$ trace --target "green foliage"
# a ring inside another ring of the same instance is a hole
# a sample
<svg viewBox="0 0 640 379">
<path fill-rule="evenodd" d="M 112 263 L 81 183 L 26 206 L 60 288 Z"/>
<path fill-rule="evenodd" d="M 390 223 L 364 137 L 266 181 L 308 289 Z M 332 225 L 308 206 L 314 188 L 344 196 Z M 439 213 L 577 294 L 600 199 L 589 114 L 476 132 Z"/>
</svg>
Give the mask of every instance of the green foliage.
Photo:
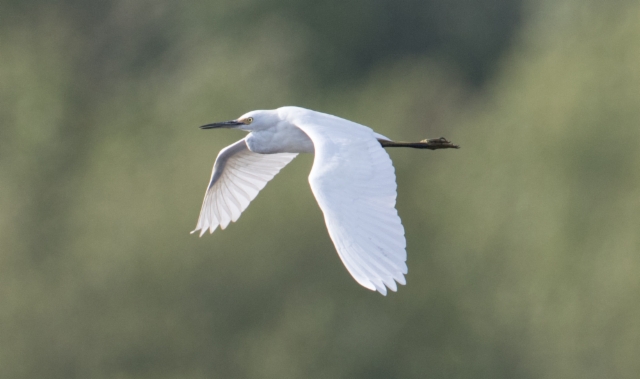
<svg viewBox="0 0 640 379">
<path fill-rule="evenodd" d="M 636 146 L 640 138 L 640 6 L 634 2 L 539 1 L 526 4 L 523 25 L 502 56 L 495 46 L 476 47 L 491 60 L 472 60 L 471 67 L 496 73 L 480 88 L 468 83 L 473 74 L 456 54 L 445 53 L 475 41 L 426 46 L 407 42 L 402 29 L 387 42 L 368 39 L 378 19 L 393 23 L 412 10 L 419 21 L 430 18 L 404 3 L 390 15 L 373 6 L 371 18 L 357 19 L 358 2 L 337 25 L 357 20 L 347 41 L 325 28 L 331 12 L 315 3 L 307 8 L 287 2 L 201 2 L 189 8 L 162 2 L 110 2 L 100 7 L 83 2 L 6 4 L 0 33 L 0 374 L 1 378 L 530 378 L 629 378 L 637 376 L 640 332 L 640 154 Z M 353 119 L 399 141 L 445 136 L 463 147 L 457 151 L 391 151 L 398 179 L 398 209 L 406 229 L 409 259 L 408 285 L 386 298 L 357 286 L 338 260 L 306 180 L 313 157 L 300 156 L 267 186 L 235 225 L 200 239 L 188 233 L 195 224 L 205 186 L 217 151 L 243 136 L 233 131 L 201 132 L 197 125 L 232 118 L 250 109 L 276 107 L 287 104 L 304 106 Z M 331 45 L 339 52 L 360 46 L 342 67 L 334 57 L 321 68 L 310 62 Z M 482 37 L 514 26 L 487 28 L 480 26 L 469 29 Z M 358 78 L 341 84 L 323 79 L 333 74 Z M 513 4 L 496 0 L 497 14 L 513 10 Z M 438 33 L 421 24 L 428 40 Z"/>
</svg>

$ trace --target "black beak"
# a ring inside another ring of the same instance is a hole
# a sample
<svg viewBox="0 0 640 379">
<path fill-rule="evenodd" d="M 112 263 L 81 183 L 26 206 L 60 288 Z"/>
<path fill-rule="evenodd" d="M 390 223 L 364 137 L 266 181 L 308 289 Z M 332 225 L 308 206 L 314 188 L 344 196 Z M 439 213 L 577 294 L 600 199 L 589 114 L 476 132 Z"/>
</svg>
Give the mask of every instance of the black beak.
<svg viewBox="0 0 640 379">
<path fill-rule="evenodd" d="M 235 126 L 241 125 L 245 124 L 241 122 L 236 120 L 233 120 L 229 121 L 222 122 L 207 124 L 199 127 L 202 129 L 225 128 L 231 128 Z"/>
</svg>

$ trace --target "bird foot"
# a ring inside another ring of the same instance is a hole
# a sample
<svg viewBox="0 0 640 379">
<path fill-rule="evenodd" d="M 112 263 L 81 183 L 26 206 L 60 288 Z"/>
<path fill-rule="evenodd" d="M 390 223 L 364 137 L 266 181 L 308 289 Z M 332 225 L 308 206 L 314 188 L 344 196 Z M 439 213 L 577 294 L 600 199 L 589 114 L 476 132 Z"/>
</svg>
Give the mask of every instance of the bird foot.
<svg viewBox="0 0 640 379">
<path fill-rule="evenodd" d="M 449 141 L 443 137 L 435 139 L 425 139 L 419 142 L 423 145 L 423 148 L 432 149 L 432 150 L 439 149 L 444 149 L 451 148 L 460 149 L 459 145 L 456 145 Z"/>
</svg>

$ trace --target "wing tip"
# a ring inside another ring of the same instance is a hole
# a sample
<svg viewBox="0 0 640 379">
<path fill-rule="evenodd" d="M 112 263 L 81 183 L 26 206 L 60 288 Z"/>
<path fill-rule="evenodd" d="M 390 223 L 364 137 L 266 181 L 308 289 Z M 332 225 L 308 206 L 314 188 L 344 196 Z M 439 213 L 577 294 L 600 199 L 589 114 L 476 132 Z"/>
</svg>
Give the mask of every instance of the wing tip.
<svg viewBox="0 0 640 379">
<path fill-rule="evenodd" d="M 190 232 L 190 234 L 193 234 L 199 231 L 201 232 L 198 235 L 199 238 L 203 236 L 204 232 L 204 229 L 200 228 L 198 228 Z"/>
<path fill-rule="evenodd" d="M 197 228 L 190 232 L 190 234 L 193 234 L 199 231 L 200 231 L 198 237 L 202 237 L 205 233 L 208 228 L 204 228 L 198 227 Z M 212 234 L 212 231 L 211 232 Z"/>
<path fill-rule="evenodd" d="M 369 282 L 368 285 L 362 285 L 366 288 L 372 291 L 377 292 L 386 297 L 389 289 L 393 292 L 397 292 L 398 288 L 397 284 L 402 285 L 406 285 L 406 279 L 403 274 L 399 277 L 392 277 L 392 284 L 388 284 L 385 282 L 382 283 L 382 285 L 378 285 L 372 281 Z"/>
</svg>

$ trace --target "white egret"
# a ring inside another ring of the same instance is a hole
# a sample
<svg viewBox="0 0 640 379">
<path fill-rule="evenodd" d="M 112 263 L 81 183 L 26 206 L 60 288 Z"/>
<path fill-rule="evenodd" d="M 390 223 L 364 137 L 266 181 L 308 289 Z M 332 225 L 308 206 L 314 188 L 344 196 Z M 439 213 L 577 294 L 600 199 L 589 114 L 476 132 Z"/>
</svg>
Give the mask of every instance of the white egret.
<svg viewBox="0 0 640 379">
<path fill-rule="evenodd" d="M 443 138 L 412 143 L 394 142 L 365 126 L 335 116 L 297 107 L 283 107 L 273 110 L 259 110 L 248 112 L 235 120 L 204 125 L 201 129 L 232 128 L 250 132 L 245 138 L 223 149 L 217 157 L 205 196 L 196 228 L 192 233 L 200 230 L 201 237 L 207 229 L 212 233 L 219 225 L 223 230 L 231 221 L 235 222 L 262 188 L 299 153 L 316 153 L 309 179 L 312 191 L 323 213 L 329 234 L 342 261 L 353 278 L 364 287 L 386 295 L 388 288 L 397 291 L 396 281 L 404 286 L 407 272 L 404 229 L 395 207 L 397 186 L 392 162 L 383 147 L 408 147 L 434 149 L 459 147 Z"/>
</svg>

